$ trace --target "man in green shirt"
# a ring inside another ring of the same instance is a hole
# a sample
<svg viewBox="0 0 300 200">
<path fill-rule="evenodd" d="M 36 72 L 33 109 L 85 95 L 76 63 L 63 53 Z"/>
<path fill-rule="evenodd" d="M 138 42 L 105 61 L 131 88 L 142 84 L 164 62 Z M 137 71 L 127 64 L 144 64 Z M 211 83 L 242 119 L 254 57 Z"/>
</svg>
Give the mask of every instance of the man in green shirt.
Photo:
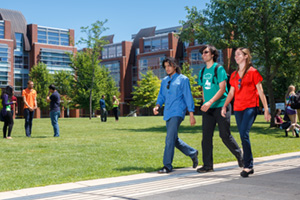
<svg viewBox="0 0 300 200">
<path fill-rule="evenodd" d="M 208 45 L 204 45 L 200 50 L 203 60 L 206 64 L 205 68 L 202 69 L 199 73 L 198 84 L 202 86 L 203 90 L 203 101 L 204 103 L 201 108 L 202 114 L 202 150 L 203 166 L 196 171 L 200 173 L 213 171 L 213 135 L 216 124 L 218 122 L 219 134 L 223 142 L 226 146 L 237 159 L 239 167 L 243 167 L 242 157 L 242 153 L 240 148 L 231 134 L 230 129 L 230 112 L 228 112 L 225 118 L 221 116 L 221 110 L 225 102 L 227 96 L 226 87 L 227 74 L 224 68 L 216 63 L 219 54 L 217 50 L 214 46 Z"/>
</svg>

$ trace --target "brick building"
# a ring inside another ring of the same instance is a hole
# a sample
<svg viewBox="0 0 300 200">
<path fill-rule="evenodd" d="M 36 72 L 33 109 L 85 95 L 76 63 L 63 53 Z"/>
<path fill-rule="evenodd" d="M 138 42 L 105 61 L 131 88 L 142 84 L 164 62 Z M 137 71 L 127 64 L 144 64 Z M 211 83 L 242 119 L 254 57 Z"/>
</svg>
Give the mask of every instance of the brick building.
<svg viewBox="0 0 300 200">
<path fill-rule="evenodd" d="M 32 67 L 40 62 L 45 63 L 50 73 L 54 73 L 55 71 L 64 70 L 71 71 L 70 60 L 66 52 L 72 53 L 76 53 L 77 49 L 74 46 L 74 30 L 70 29 L 63 29 L 47 27 L 34 24 L 27 24 L 25 17 L 18 11 L 4 9 L 0 9 L 0 88 L 10 85 L 14 87 L 16 96 L 18 97 L 19 109 L 20 116 L 22 115 L 23 105 L 21 95 L 22 90 L 27 87 L 28 75 Z M 79 112 L 77 111 L 71 111 L 70 116 L 79 117 Z M 35 116 L 40 118 L 40 113 L 38 109 Z"/>
<path fill-rule="evenodd" d="M 137 81 L 141 78 L 141 74 L 146 74 L 148 70 L 152 70 L 159 79 L 163 79 L 166 75 L 165 71 L 162 66 L 162 62 L 165 57 L 174 57 L 181 65 L 185 62 L 188 62 L 193 70 L 193 74 L 198 76 L 199 72 L 205 65 L 199 52 L 202 45 L 195 41 L 189 44 L 181 42 L 176 34 L 180 31 L 180 26 L 157 30 L 153 27 L 142 29 L 136 34 L 132 34 L 132 42 L 124 41 L 120 43 L 113 43 L 113 36 L 110 36 L 110 44 L 104 46 L 102 54 L 102 64 L 109 68 L 120 89 L 121 95 L 120 99 L 121 105 L 121 115 L 127 115 L 130 111 L 130 107 L 129 105 L 132 98 L 131 92 L 133 91 L 133 86 L 137 86 Z M 224 64 L 224 62 L 228 62 L 232 52 L 227 48 L 226 50 L 219 50 L 220 57 L 219 55 L 218 61 L 220 64 Z"/>
</svg>

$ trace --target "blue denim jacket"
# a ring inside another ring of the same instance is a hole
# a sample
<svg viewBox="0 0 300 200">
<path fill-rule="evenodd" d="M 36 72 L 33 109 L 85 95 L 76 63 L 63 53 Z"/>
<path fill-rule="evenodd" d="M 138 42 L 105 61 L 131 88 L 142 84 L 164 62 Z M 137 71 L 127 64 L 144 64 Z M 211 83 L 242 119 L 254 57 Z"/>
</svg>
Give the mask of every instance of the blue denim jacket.
<svg viewBox="0 0 300 200">
<path fill-rule="evenodd" d="M 191 89 L 189 79 L 185 76 L 181 74 L 175 73 L 172 77 L 168 76 L 167 76 L 162 80 L 161 85 L 156 104 L 159 104 L 161 108 L 163 104 L 165 104 L 164 113 L 164 118 L 162 118 L 166 121 L 170 119 L 171 117 L 178 116 L 184 118 L 187 110 L 190 112 L 194 112 L 195 107 L 194 104 L 193 98 L 191 93 Z M 169 88 L 168 90 L 168 86 L 169 84 Z"/>
</svg>

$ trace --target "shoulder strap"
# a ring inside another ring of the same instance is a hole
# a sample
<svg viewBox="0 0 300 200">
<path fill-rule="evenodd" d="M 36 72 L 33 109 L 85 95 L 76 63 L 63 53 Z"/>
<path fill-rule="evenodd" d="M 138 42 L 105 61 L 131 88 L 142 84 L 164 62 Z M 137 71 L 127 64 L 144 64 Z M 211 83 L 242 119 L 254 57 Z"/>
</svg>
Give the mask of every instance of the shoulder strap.
<svg viewBox="0 0 300 200">
<path fill-rule="evenodd" d="M 200 80 L 202 84 L 203 82 L 203 76 L 205 68 L 206 67 L 204 67 L 201 72 Z"/>
<path fill-rule="evenodd" d="M 216 79 L 218 84 L 217 73 L 218 68 L 222 65 L 218 64 L 217 64 L 214 70 L 214 74 L 212 82 L 215 83 L 214 80 L 214 76 Z"/>
</svg>

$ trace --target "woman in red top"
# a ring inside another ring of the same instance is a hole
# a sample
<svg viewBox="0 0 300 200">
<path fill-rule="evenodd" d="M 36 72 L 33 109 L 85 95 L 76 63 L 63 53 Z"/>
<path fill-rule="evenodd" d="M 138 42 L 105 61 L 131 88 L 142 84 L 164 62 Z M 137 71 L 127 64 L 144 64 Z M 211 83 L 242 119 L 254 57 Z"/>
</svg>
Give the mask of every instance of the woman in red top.
<svg viewBox="0 0 300 200">
<path fill-rule="evenodd" d="M 234 96 L 235 99 L 234 104 L 234 112 L 240 136 L 242 143 L 244 155 L 243 154 L 244 166 L 244 170 L 239 174 L 243 177 L 248 177 L 249 175 L 254 173 L 253 164 L 253 158 L 249 136 L 249 132 L 254 122 L 257 115 L 259 103 L 259 97 L 263 104 L 265 111 L 264 116 L 266 121 L 269 121 L 271 117 L 269 113 L 266 98 L 262 86 L 261 82 L 263 79 L 257 70 L 252 66 L 251 59 L 250 51 L 245 48 L 238 48 L 235 53 L 235 59 L 238 66 L 236 71 L 231 75 L 230 79 L 230 83 L 231 87 L 221 113 L 224 118 L 226 114 L 226 106 L 230 103 Z"/>
</svg>

